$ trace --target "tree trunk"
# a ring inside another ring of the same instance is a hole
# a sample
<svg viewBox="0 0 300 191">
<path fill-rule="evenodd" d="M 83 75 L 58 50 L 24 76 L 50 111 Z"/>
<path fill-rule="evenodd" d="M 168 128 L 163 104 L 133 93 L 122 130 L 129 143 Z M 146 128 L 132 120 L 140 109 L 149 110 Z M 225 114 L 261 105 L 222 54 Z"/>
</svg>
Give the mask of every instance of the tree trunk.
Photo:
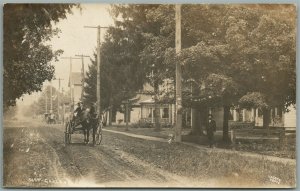
<svg viewBox="0 0 300 191">
<path fill-rule="evenodd" d="M 109 126 L 113 125 L 112 124 L 112 117 L 113 113 L 112 110 L 112 106 L 110 106 L 109 109 Z"/>
<path fill-rule="evenodd" d="M 154 99 L 154 118 L 155 128 L 156 130 L 160 130 L 161 126 L 160 128 L 160 106 L 158 102 L 159 89 L 159 85 L 156 81 L 154 84 L 154 94 L 155 92 Z"/>
<path fill-rule="evenodd" d="M 129 101 L 127 101 L 126 106 L 125 118 L 126 122 L 126 131 L 130 130 L 129 129 L 129 125 L 128 127 L 129 121 Z"/>
<path fill-rule="evenodd" d="M 199 111 L 200 111 L 200 117 L 199 115 L 200 123 L 199 121 L 200 126 L 199 127 L 200 135 L 204 135 L 203 130 L 207 128 L 206 127 L 208 122 L 208 112 L 209 114 L 208 107 L 206 106 L 202 106 L 204 107 L 201 107 Z"/>
<path fill-rule="evenodd" d="M 205 123 L 205 115 L 207 115 L 206 110 L 206 108 L 196 109 L 198 108 L 193 108 L 192 111 L 192 122 L 191 120 L 192 126 L 192 134 L 195 135 L 204 135 L 203 132 L 203 127 Z"/>
<path fill-rule="evenodd" d="M 269 127 L 270 119 L 270 109 L 263 109 L 263 126 L 264 128 L 268 128 Z"/>
<path fill-rule="evenodd" d="M 229 129 L 228 125 L 229 119 L 230 106 L 223 106 L 224 110 L 223 121 L 223 141 L 228 142 L 229 140 Z"/>
<path fill-rule="evenodd" d="M 112 106 L 113 100 L 112 99 L 112 95 L 111 93 L 109 100 L 109 126 L 113 125 L 112 124 Z"/>
<path fill-rule="evenodd" d="M 192 130 L 191 134 L 196 135 L 200 134 L 199 133 L 199 126 L 201 126 L 201 124 L 200 124 L 198 119 L 199 115 L 198 110 L 196 108 L 192 108 L 191 111 L 191 122 Z"/>
</svg>

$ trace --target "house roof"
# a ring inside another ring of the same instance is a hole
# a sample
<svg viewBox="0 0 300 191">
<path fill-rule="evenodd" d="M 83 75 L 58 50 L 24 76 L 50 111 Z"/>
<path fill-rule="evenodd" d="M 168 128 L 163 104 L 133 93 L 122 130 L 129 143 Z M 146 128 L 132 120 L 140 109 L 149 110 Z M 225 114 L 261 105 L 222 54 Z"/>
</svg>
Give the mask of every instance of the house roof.
<svg viewBox="0 0 300 191">
<path fill-rule="evenodd" d="M 70 86 L 71 85 L 81 85 L 82 83 L 82 76 L 81 72 L 72 72 L 69 78 L 69 88 Z"/>
<path fill-rule="evenodd" d="M 156 103 L 161 104 L 174 104 L 174 103 L 173 99 L 167 98 L 166 99 L 162 99 L 158 100 L 158 102 Z M 154 104 L 155 102 L 153 98 L 145 100 L 139 102 L 139 104 Z"/>
<path fill-rule="evenodd" d="M 151 96 L 150 95 L 140 94 L 141 95 L 137 95 L 134 99 L 136 99 L 136 102 L 135 100 L 133 104 L 132 102 L 132 106 L 139 107 L 140 107 L 141 104 L 144 104 L 144 102 L 151 99 Z"/>
<path fill-rule="evenodd" d="M 145 101 L 140 101 L 140 105 L 141 104 L 154 103 L 154 99 L 150 98 L 152 99 L 143 100 Z"/>
</svg>

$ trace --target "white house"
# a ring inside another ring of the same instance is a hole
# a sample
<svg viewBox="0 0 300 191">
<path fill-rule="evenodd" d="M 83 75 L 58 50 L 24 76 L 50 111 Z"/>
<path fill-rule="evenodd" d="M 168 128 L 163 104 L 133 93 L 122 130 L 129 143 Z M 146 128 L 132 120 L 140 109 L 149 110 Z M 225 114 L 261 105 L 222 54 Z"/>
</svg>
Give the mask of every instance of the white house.
<svg viewBox="0 0 300 191">
<path fill-rule="evenodd" d="M 294 106 L 290 106 L 289 108 L 289 112 L 284 112 L 283 109 L 279 108 L 275 108 L 271 109 L 270 114 L 270 122 L 269 127 L 273 127 L 296 128 L 296 110 Z M 230 111 L 230 120 L 233 121 L 250 122 L 254 122 L 255 126 L 260 127 L 264 126 L 263 125 L 263 117 L 262 112 L 258 109 L 249 109 L 251 110 L 243 109 L 238 110 L 232 109 Z M 223 125 L 223 108 L 210 108 L 209 111 L 214 117 L 216 121 L 217 127 L 220 131 L 222 129 Z"/>
<path fill-rule="evenodd" d="M 145 84 L 142 91 L 133 99 L 138 100 L 132 104 L 129 114 L 129 123 L 137 123 L 138 121 L 142 121 L 150 123 L 154 123 L 154 110 L 153 87 L 149 84 Z M 285 112 L 280 108 L 275 108 L 271 109 L 270 114 L 271 119 L 269 126 L 271 127 L 275 127 L 296 128 L 296 110 L 294 106 L 289 106 L 289 112 Z M 256 127 L 263 127 L 263 117 L 262 112 L 258 109 L 249 109 L 251 110 L 243 109 L 230 109 L 230 121 L 254 122 Z M 164 103 L 164 102 L 160 104 L 160 122 L 163 124 L 169 124 L 171 125 L 175 123 L 175 103 Z M 222 107 L 218 108 L 209 108 L 207 113 L 211 113 L 214 117 L 218 130 L 222 130 L 223 126 L 223 117 L 224 113 Z M 174 91 L 173 83 L 169 80 L 165 80 L 164 84 L 159 87 L 161 92 L 164 93 L 160 96 L 165 96 L 167 91 Z M 126 122 L 126 118 L 125 113 L 117 112 L 114 122 L 117 124 L 123 124 Z M 184 116 L 183 123 L 185 122 L 185 126 L 190 126 L 192 122 L 192 116 L 191 111 L 187 111 Z M 197 119 L 202 116 L 196 115 Z"/>
<path fill-rule="evenodd" d="M 141 121 L 149 123 L 154 123 L 154 112 L 155 106 L 153 96 L 154 90 L 153 88 L 149 83 L 145 84 L 142 91 L 138 92 L 137 91 L 137 96 L 132 100 L 136 100 L 131 105 L 129 112 L 129 121 L 128 121 L 130 124 L 135 123 Z M 169 125 L 174 123 L 174 117 L 175 105 L 170 103 L 161 103 L 159 104 L 160 110 L 160 122 L 163 124 Z M 126 113 L 117 112 L 116 115 L 115 120 L 112 122 L 115 124 L 124 124 L 126 121 Z M 165 80 L 165 83 L 160 86 L 160 90 L 163 94 L 162 95 L 171 88 L 171 83 L 167 80 Z"/>
</svg>

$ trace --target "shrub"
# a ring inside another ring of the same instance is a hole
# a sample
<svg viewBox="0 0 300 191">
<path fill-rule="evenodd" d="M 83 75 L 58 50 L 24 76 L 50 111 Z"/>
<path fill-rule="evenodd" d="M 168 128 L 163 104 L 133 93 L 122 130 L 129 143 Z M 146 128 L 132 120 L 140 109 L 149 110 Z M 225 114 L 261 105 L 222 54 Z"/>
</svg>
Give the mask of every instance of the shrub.
<svg viewBox="0 0 300 191">
<path fill-rule="evenodd" d="M 153 124 L 151 123 L 139 120 L 138 122 L 132 124 L 131 127 L 134 128 L 149 128 L 153 127 Z"/>
</svg>

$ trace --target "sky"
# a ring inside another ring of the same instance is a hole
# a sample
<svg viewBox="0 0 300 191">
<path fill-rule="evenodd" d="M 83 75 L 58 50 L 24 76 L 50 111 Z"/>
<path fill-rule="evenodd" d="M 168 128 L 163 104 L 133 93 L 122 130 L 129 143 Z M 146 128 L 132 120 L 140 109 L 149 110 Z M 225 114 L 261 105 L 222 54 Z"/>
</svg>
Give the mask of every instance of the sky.
<svg viewBox="0 0 300 191">
<path fill-rule="evenodd" d="M 109 14 L 109 4 L 81 4 L 82 10 L 76 8 L 72 8 L 73 14 L 68 15 L 66 19 L 60 21 L 60 22 L 54 25 L 61 30 L 61 32 L 58 37 L 53 38 L 48 42 L 52 47 L 53 50 L 61 49 L 65 52 L 61 55 L 58 62 L 52 62 L 55 68 L 55 77 L 63 79 L 61 82 L 61 88 L 68 92 L 68 82 L 70 70 L 70 59 L 62 59 L 61 57 L 75 57 L 75 55 L 85 55 L 89 56 L 93 58 L 93 54 L 96 50 L 97 44 L 97 29 L 89 28 L 84 28 L 84 26 L 113 26 L 113 20 Z M 38 99 L 40 93 L 35 93 L 31 95 L 25 95 L 17 102 L 21 104 L 30 105 L 33 101 Z M 81 59 L 72 60 L 72 72 L 80 72 L 82 63 Z M 84 58 L 84 64 L 85 72 L 88 68 L 88 65 L 91 64 L 90 58 Z M 103 42 L 104 37 L 105 33 L 105 29 L 101 29 L 101 41 Z M 56 88 L 58 88 L 58 80 L 53 80 L 52 85 Z M 45 86 L 49 84 L 49 81 L 43 84 Z"/>
</svg>

